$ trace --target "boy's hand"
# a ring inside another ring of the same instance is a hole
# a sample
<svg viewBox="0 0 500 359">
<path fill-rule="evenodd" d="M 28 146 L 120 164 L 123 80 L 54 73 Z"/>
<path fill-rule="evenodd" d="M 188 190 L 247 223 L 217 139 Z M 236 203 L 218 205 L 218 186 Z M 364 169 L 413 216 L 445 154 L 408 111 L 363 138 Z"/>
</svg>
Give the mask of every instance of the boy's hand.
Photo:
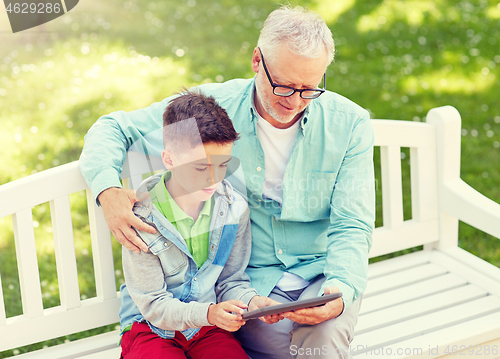
<svg viewBox="0 0 500 359">
<path fill-rule="evenodd" d="M 139 230 L 151 233 L 156 233 L 156 229 L 145 223 L 133 214 L 132 209 L 135 202 L 142 200 L 147 197 L 149 193 L 144 193 L 144 197 L 139 199 L 135 190 L 112 187 L 105 190 L 99 194 L 98 199 L 103 210 L 105 219 L 116 240 L 129 250 L 139 253 L 141 249 L 145 252 L 148 250 L 147 246 L 137 235 L 133 227 Z"/>
<path fill-rule="evenodd" d="M 253 310 L 258 309 L 264 307 L 280 304 L 282 304 L 268 297 L 263 297 L 256 295 L 250 300 L 248 310 Z M 284 319 L 283 313 L 281 314 L 275 314 L 262 317 L 259 317 L 260 320 L 268 324 L 272 324 Z"/>
<path fill-rule="evenodd" d="M 208 310 L 207 318 L 210 324 L 215 325 L 220 328 L 228 331 L 233 332 L 239 329 L 246 322 L 242 319 L 243 309 L 247 308 L 243 301 L 237 300 L 228 300 L 230 301 L 221 302 L 217 304 L 211 304 Z"/>
</svg>

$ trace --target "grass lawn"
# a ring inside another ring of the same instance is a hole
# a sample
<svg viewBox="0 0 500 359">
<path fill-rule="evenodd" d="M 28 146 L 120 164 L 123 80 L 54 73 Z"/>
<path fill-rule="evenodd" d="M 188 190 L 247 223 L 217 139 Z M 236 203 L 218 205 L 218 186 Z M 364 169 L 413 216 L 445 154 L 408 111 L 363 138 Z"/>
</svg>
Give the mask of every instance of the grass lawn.
<svg viewBox="0 0 500 359">
<path fill-rule="evenodd" d="M 108 1 L 86 0 L 80 2 L 70 13 L 36 28 L 12 35 L 6 14 L 0 6 L 0 142 L 0 185 L 33 173 L 79 159 L 86 131 L 100 116 L 116 110 L 134 110 L 159 101 L 186 86 L 253 76 L 250 58 L 263 22 L 269 13 L 279 5 L 278 1 L 248 0 Z M 439 0 L 364 0 L 303 0 L 293 2 L 317 11 L 325 18 L 332 31 L 337 46 L 336 61 L 327 69 L 327 88 L 351 99 L 369 110 L 374 118 L 424 121 L 427 111 L 436 106 L 454 105 L 462 115 L 462 179 L 496 202 L 500 202 L 500 7 L 498 0 L 459 1 Z M 45 308 L 60 304 L 53 250 L 51 225 L 48 203 L 33 208 L 41 279 Z M 0 271 L 8 316 L 20 315 L 21 307 L 12 229 L 9 217 L 0 220 Z M 95 296 L 88 223 L 85 223 L 86 199 L 82 192 L 71 197 L 74 214 L 75 241 L 82 298 Z M 459 246 L 500 267 L 500 247 L 498 240 L 461 223 Z M 403 148 L 402 156 L 405 196 L 409 196 L 409 150 Z M 117 287 L 123 280 L 118 245 L 115 240 Z M 24 352 L 30 348 L 0 353 L 0 359 Z M 382 225 L 380 205 L 377 209 L 377 226 Z M 405 218 L 411 218 L 409 202 L 405 208 Z M 381 188 L 377 189 L 377 201 L 381 203 Z M 57 340 L 70 340 L 83 334 Z M 42 343 L 31 347 L 38 347 L 52 343 Z"/>
</svg>

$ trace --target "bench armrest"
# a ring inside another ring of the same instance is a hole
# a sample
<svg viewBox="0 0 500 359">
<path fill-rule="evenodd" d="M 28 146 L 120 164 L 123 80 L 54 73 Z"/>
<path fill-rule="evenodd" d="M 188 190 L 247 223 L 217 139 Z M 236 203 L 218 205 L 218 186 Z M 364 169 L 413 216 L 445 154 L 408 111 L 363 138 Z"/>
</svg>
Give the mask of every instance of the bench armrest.
<svg viewBox="0 0 500 359">
<path fill-rule="evenodd" d="M 495 237 L 500 238 L 500 205 L 485 196 L 474 189 L 459 178 L 446 181 L 441 187 L 440 194 L 441 209 L 462 221 L 475 227 Z"/>
</svg>

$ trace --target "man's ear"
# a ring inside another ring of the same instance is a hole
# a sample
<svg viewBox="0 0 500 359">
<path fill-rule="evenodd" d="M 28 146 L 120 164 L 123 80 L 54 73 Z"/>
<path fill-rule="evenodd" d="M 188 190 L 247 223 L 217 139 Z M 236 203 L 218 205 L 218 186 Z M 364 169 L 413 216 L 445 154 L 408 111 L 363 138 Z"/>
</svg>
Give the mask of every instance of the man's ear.
<svg viewBox="0 0 500 359">
<path fill-rule="evenodd" d="M 258 73 L 260 68 L 261 56 L 259 49 L 256 47 L 255 46 L 252 56 L 252 68 L 255 73 Z"/>
<path fill-rule="evenodd" d="M 173 153 L 169 150 L 163 150 L 161 153 L 162 162 L 167 169 L 170 170 L 174 167 L 173 164 Z"/>
</svg>

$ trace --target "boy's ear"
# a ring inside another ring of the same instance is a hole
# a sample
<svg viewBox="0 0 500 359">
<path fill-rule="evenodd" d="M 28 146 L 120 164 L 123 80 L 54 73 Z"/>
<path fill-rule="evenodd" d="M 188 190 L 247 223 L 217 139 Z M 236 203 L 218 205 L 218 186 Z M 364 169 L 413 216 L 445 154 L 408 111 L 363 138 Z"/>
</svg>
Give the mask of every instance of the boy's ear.
<svg viewBox="0 0 500 359">
<path fill-rule="evenodd" d="M 163 150 L 161 153 L 162 162 L 167 169 L 170 170 L 173 168 L 173 155 L 171 151 L 169 150 Z"/>
</svg>

